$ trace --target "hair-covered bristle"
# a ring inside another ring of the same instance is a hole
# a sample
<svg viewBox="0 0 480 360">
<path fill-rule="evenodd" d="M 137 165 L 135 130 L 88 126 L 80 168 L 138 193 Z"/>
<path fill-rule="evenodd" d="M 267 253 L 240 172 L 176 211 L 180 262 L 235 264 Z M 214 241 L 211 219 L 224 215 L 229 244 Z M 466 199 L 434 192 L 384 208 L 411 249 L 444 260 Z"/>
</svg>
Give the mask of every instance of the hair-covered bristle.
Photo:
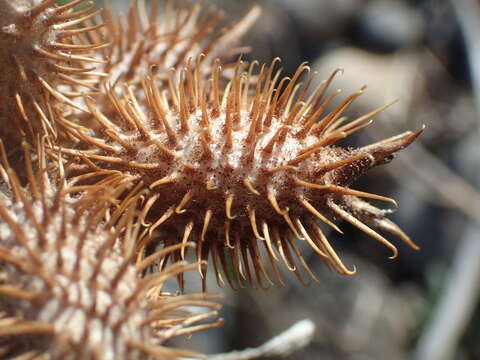
<svg viewBox="0 0 480 360">
<path fill-rule="evenodd" d="M 217 315 L 218 306 L 203 295 L 178 295 L 163 293 L 164 282 L 198 266 L 179 261 L 158 273 L 145 275 L 146 268 L 184 246 L 180 245 L 159 251 L 142 260 L 136 260 L 135 244 L 139 235 L 139 226 L 136 216 L 136 202 L 141 195 L 136 189 L 130 190 L 127 182 L 113 173 L 96 186 L 77 186 L 66 183 L 54 184 L 49 181 L 44 168 L 34 174 L 29 164 L 29 188 L 23 188 L 5 159 L 1 170 L 4 180 L 12 189 L 13 199 L 0 198 L 0 357 L 11 359 L 94 359 L 100 360 L 167 359 L 198 356 L 188 351 L 164 347 L 163 343 L 173 337 L 217 326 L 221 321 L 211 322 Z M 194 315 L 187 312 L 185 306 L 205 307 L 208 311 Z"/>
<path fill-rule="evenodd" d="M 281 282 L 276 264 L 281 261 L 305 284 L 296 262 L 300 262 L 311 277 L 316 279 L 301 255 L 296 242 L 305 239 L 324 262 L 341 274 L 354 274 L 342 262 L 324 234 L 323 224 L 341 232 L 334 219 L 339 218 L 350 223 L 391 249 L 393 258 L 397 256 L 397 248 L 374 229 L 392 233 L 414 248 L 414 244 L 395 224 L 386 218 L 392 210 L 380 210 L 362 199 L 380 200 L 396 205 L 394 199 L 349 188 L 351 183 L 370 168 L 388 162 L 394 153 L 409 145 L 423 131 L 409 132 L 357 149 L 348 149 L 336 146 L 336 142 L 368 126 L 374 117 L 389 105 L 383 106 L 352 121 L 347 121 L 343 114 L 352 102 L 364 92 L 363 88 L 346 98 L 333 110 L 325 111 L 339 92 L 328 93 L 328 88 L 335 74 L 314 89 L 310 89 L 312 77 L 303 88 L 297 81 L 309 68 L 307 64 L 302 64 L 292 78 L 282 78 L 275 61 L 269 66 L 248 65 L 238 61 L 232 79 L 225 87 L 220 82 L 222 67 L 217 63 L 209 80 L 201 78 L 199 67 L 189 64 L 163 81 L 154 75 L 143 78 L 143 93 L 135 92 L 126 83 L 107 88 L 109 100 L 116 113 L 108 117 L 97 110 L 93 101 L 86 101 L 90 110 L 100 127 L 98 131 L 76 127 L 72 134 L 80 140 L 77 149 L 57 148 L 67 156 L 83 158 L 83 172 L 99 169 L 118 170 L 141 181 L 148 193 L 142 212 L 151 233 L 160 232 L 159 238 L 167 245 L 194 240 L 198 245 L 196 249 L 198 260 L 207 260 L 211 255 L 218 281 L 222 284 L 221 267 L 229 285 L 247 283 L 265 286 L 274 281 Z M 265 248 L 268 260 L 260 256 L 259 246 Z M 274 277 L 268 275 L 267 262 L 272 266 Z M 183 250 L 177 252 L 177 258 L 184 258 Z M 205 277 L 206 268 L 199 268 L 201 275 Z M 168 97 L 160 90 L 166 88 L 170 92 Z M 234 279 L 228 269 L 231 262 Z"/>
<path fill-rule="evenodd" d="M 85 22 L 95 19 L 101 10 L 94 10 L 94 2 L 85 0 L 71 0 L 63 5 L 56 5 L 57 0 L 0 0 L 0 60 L 2 67 L 0 74 L 0 92 L 4 95 L 0 107 L 0 116 L 2 120 L 1 134 L 4 141 L 13 141 L 25 136 L 32 141 L 39 134 L 57 135 L 58 131 L 55 124 L 55 119 L 58 112 L 63 113 L 71 109 L 78 111 L 87 111 L 74 100 L 83 93 L 92 93 L 96 91 L 95 85 L 100 77 L 106 75 L 94 70 L 97 65 L 106 62 L 96 56 L 95 51 L 110 45 L 101 39 L 92 43 L 89 33 L 98 30 L 103 24 L 85 26 Z"/>
</svg>

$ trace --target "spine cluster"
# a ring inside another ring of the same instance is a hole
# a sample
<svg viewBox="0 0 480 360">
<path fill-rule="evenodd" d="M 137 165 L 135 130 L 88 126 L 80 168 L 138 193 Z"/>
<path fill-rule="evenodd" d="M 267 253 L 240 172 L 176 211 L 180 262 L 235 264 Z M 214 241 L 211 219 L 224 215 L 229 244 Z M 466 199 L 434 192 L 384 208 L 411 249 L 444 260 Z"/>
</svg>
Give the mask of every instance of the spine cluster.
<svg viewBox="0 0 480 360">
<path fill-rule="evenodd" d="M 10 199 L 4 198 L 0 206 L 0 216 L 3 222 L 0 227 L 1 244 L 0 251 L 2 281 L 0 287 L 2 318 L 0 322 L 0 353 L 7 358 L 41 358 L 45 356 L 50 359 L 147 359 L 195 355 L 185 351 L 165 348 L 159 345 L 174 336 L 195 331 L 192 325 L 215 316 L 215 309 L 193 319 L 174 312 L 185 305 L 218 308 L 216 304 L 196 295 L 173 296 L 162 293 L 163 283 L 192 267 L 185 262 L 177 262 L 166 270 L 145 276 L 144 271 L 153 261 L 162 259 L 178 247 L 167 248 L 135 263 L 135 243 L 140 226 L 133 216 L 139 194 L 128 190 L 128 186 L 114 175 L 103 179 L 102 184 L 88 188 L 79 194 L 80 188 L 68 183 L 56 188 L 42 172 L 30 176 L 28 192 L 22 188 L 16 175 L 7 163 L 1 170 L 14 197 Z M 111 210 L 112 200 L 123 195 L 124 199 Z M 207 328 L 216 324 L 195 325 Z"/>
<path fill-rule="evenodd" d="M 96 91 L 95 85 L 104 74 L 95 70 L 95 65 L 106 61 L 96 57 L 94 51 L 110 45 L 104 41 L 92 42 L 88 35 L 104 26 L 104 24 L 89 26 L 85 23 L 98 15 L 101 10 L 93 11 L 94 1 L 74 0 L 62 6 L 54 6 L 56 0 L 39 1 L 29 0 L 18 1 L 0 0 L 0 60 L 3 69 L 0 73 L 0 89 L 4 98 L 0 105 L 1 130 L 2 138 L 12 144 L 19 143 L 24 136 L 32 141 L 38 134 L 56 137 L 59 130 L 54 123 L 59 114 L 70 112 L 69 108 L 84 112 L 84 109 L 73 100 L 85 93 Z M 82 10 L 74 10 L 79 3 L 86 5 Z"/>
<path fill-rule="evenodd" d="M 270 65 L 231 60 L 246 49 L 237 44 L 261 12 L 255 5 L 241 20 L 221 30 L 221 13 L 215 9 L 204 9 L 204 4 L 165 5 L 161 17 L 159 2 L 134 1 L 126 18 L 116 17 L 107 7 L 102 16 L 91 1 L 71 0 L 61 6 L 54 0 L 0 0 L 0 60 L 5 68 L 0 73 L 0 90 L 5 95 L 0 107 L 1 136 L 0 237 L 0 356 L 15 359 L 167 359 L 193 355 L 188 352 L 163 346 L 172 337 L 217 326 L 221 321 L 211 322 L 219 307 L 205 294 L 184 295 L 165 293 L 164 282 L 176 277 L 184 291 L 183 273 L 197 268 L 205 291 L 209 263 L 220 285 L 263 287 L 283 282 L 281 264 L 305 284 L 316 277 L 301 254 L 299 242 L 305 241 L 324 263 L 339 274 L 354 275 L 357 269 L 346 267 L 326 236 L 327 227 L 341 233 L 338 219 L 350 223 L 390 249 L 395 259 L 398 248 L 383 235 L 389 233 L 416 249 L 410 238 L 387 217 L 392 211 L 378 208 L 368 201 L 383 201 L 397 206 L 393 199 L 351 188 L 356 179 L 375 166 L 391 161 L 393 154 L 411 144 L 423 130 L 411 131 L 356 149 L 341 147 L 337 142 L 369 126 L 388 104 L 350 121 L 344 115 L 363 89 L 340 100 L 340 91 L 329 90 L 337 71 L 317 86 L 306 62 L 290 77 L 283 76 L 276 58 Z M 209 309 L 195 316 L 187 312 L 185 305 Z M 188 264 L 187 251 L 195 252 L 196 262 Z"/>
<path fill-rule="evenodd" d="M 339 106 L 330 112 L 325 110 L 339 92 L 327 95 L 333 75 L 314 89 L 298 84 L 297 79 L 310 68 L 303 63 L 292 78 L 282 77 L 274 62 L 269 66 L 248 65 L 236 62 L 232 79 L 222 85 L 222 68 L 218 63 L 214 65 L 211 76 L 203 79 L 199 64 L 192 61 L 185 68 L 173 73 L 165 81 L 152 73 L 145 77 L 140 88 L 130 85 L 107 88 L 109 107 L 113 109 L 108 116 L 100 111 L 93 100 L 86 101 L 96 123 L 94 128 L 75 128 L 71 135 L 79 140 L 74 148 L 57 148 L 68 157 L 81 160 L 76 169 L 83 173 L 92 172 L 91 163 L 102 170 L 119 170 L 145 188 L 148 194 L 141 212 L 149 222 L 149 233 L 159 232 L 158 241 L 170 244 L 192 240 L 198 243 L 196 254 L 199 261 L 211 257 L 219 283 L 223 284 L 220 267 L 229 285 L 234 288 L 245 281 L 252 285 L 268 286 L 272 281 L 265 267 L 270 263 L 275 282 L 282 282 L 276 264 L 280 260 L 305 284 L 295 260 L 300 261 L 310 277 L 316 280 L 298 250 L 296 242 L 304 239 L 331 268 L 342 274 L 354 274 L 355 270 L 348 270 L 329 243 L 319 222 L 341 232 L 334 219 L 339 218 L 354 225 L 391 249 L 393 258 L 397 256 L 397 248 L 376 230 L 392 233 L 416 249 L 407 235 L 385 216 L 390 212 L 376 208 L 362 199 L 373 199 L 397 204 L 393 199 L 353 189 L 348 186 L 371 167 L 388 162 L 392 154 L 410 144 L 422 131 L 408 132 L 362 148 L 352 150 L 335 146 L 336 142 L 370 125 L 373 117 L 388 107 L 384 106 L 349 122 L 342 116 L 354 99 L 362 94 L 363 89 L 343 100 Z M 232 259 L 234 279 L 229 278 L 228 258 Z M 266 248 L 268 262 L 264 262 L 258 247 Z M 186 252 L 182 249 L 176 257 L 183 259 Z M 203 267 L 200 272 L 204 280 L 207 269 Z M 170 93 L 161 92 L 167 87 Z"/>
</svg>

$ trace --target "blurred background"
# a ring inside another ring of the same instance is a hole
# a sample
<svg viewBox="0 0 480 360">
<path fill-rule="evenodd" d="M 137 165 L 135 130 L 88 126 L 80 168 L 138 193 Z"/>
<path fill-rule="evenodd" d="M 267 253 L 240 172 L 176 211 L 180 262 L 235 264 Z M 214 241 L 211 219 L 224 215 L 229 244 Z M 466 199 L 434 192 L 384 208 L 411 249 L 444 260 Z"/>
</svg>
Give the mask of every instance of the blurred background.
<svg viewBox="0 0 480 360">
<path fill-rule="evenodd" d="M 398 154 L 391 164 L 374 170 L 355 184 L 354 188 L 395 198 L 401 206 L 393 218 L 422 249 L 418 253 L 399 243 L 400 257 L 393 261 L 388 259 L 388 250 L 350 226 L 342 224 L 345 235 L 330 234 L 330 239 L 348 266 L 356 264 L 358 275 L 346 278 L 333 273 L 304 248 L 305 257 L 321 281 L 305 288 L 290 274 L 284 273 L 285 286 L 274 287 L 268 290 L 243 290 L 236 292 L 217 288 L 210 275 L 209 291 L 224 293 L 222 316 L 225 320 L 224 327 L 195 335 L 174 344 L 210 354 L 258 346 L 302 319 L 309 318 L 317 325 L 313 341 L 306 347 L 285 357 L 289 359 L 461 359 L 480 359 L 480 309 L 478 302 L 480 251 L 479 247 L 480 195 L 478 191 L 480 176 L 479 110 L 476 98 L 476 71 L 468 65 L 480 66 L 474 59 L 478 50 L 474 34 L 480 34 L 478 4 L 475 0 L 251 0 L 217 0 L 215 5 L 225 11 L 225 22 L 237 20 L 254 4 L 261 4 L 263 11 L 260 19 L 241 44 L 251 45 L 251 52 L 244 57 L 269 63 L 276 56 L 280 56 L 286 74 L 291 74 L 301 62 L 308 60 L 320 81 L 337 68 L 344 68 L 344 73 L 336 78 L 331 89 L 342 88 L 347 95 L 367 83 L 367 91 L 356 102 L 347 115 L 354 117 L 396 99 L 398 103 L 376 118 L 374 125 L 346 142 L 346 146 L 360 146 L 408 130 L 415 130 L 426 124 L 426 129 L 416 144 Z M 125 11 L 129 3 L 115 0 L 112 5 Z"/>
</svg>

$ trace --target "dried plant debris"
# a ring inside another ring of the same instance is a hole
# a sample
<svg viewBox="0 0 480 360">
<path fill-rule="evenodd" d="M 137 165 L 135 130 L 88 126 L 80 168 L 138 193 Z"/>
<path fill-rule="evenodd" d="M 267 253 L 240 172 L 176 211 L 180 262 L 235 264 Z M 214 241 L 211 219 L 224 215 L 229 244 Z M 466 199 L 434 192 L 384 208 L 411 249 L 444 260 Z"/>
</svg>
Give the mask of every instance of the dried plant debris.
<svg viewBox="0 0 480 360">
<path fill-rule="evenodd" d="M 219 283 L 223 283 L 221 268 L 228 284 L 234 288 L 245 280 L 252 285 L 266 286 L 273 281 L 281 282 L 276 264 L 281 261 L 305 284 L 296 261 L 301 263 L 309 275 L 316 280 L 298 250 L 297 240 L 306 240 L 324 262 L 340 274 L 354 274 L 356 269 L 349 269 L 344 265 L 327 239 L 318 221 L 341 232 L 333 220 L 337 218 L 347 221 L 389 248 L 394 259 L 397 255 L 396 247 L 375 230 L 392 233 L 415 249 L 411 239 L 386 217 L 392 210 L 380 210 L 362 199 L 381 200 L 395 205 L 395 200 L 349 188 L 352 182 L 372 167 L 389 162 L 393 154 L 409 145 L 423 131 L 409 132 L 357 149 L 348 149 L 335 145 L 337 141 L 368 126 L 372 118 L 388 106 L 383 106 L 352 121 L 347 121 L 343 114 L 353 101 L 364 92 L 364 88 L 349 96 L 330 112 L 325 110 L 340 92 L 329 93 L 328 88 L 336 72 L 315 89 L 309 89 L 311 78 L 303 88 L 296 80 L 310 68 L 303 63 L 292 78 L 282 78 L 275 61 L 269 66 L 247 65 L 238 60 L 232 80 L 225 86 L 221 84 L 221 66 L 217 63 L 209 79 L 203 80 L 199 67 L 190 63 L 164 81 L 153 74 L 144 78 L 141 91 L 134 92 L 131 86 L 121 84 L 107 89 L 109 100 L 116 113 L 108 117 L 100 112 L 92 100 L 86 102 L 100 128 L 96 130 L 78 127 L 71 130 L 79 142 L 75 149 L 55 148 L 71 158 L 81 159 L 75 170 L 85 173 L 102 170 L 116 170 L 137 179 L 148 190 L 142 211 L 143 223 L 148 222 L 150 235 L 159 232 L 158 240 L 168 245 L 194 240 L 197 244 L 196 254 L 199 261 L 211 257 Z M 271 264 L 275 278 L 267 275 L 266 262 Z M 265 247 L 267 262 L 261 257 L 259 247 Z M 185 258 L 183 249 L 177 253 L 176 259 Z M 198 269 L 204 279 L 207 270 L 203 267 Z M 165 96 L 163 89 L 168 89 L 170 96 Z"/>
<path fill-rule="evenodd" d="M 59 186 L 50 182 L 44 170 L 31 175 L 28 189 L 21 188 L 15 173 L 5 161 L 1 171 L 14 196 L 11 200 L 4 197 L 0 200 L 0 276 L 0 357 L 11 359 L 169 359 L 199 356 L 188 351 L 164 347 L 163 343 L 173 337 L 217 326 L 222 322 L 205 322 L 217 316 L 218 305 L 212 302 L 204 295 L 186 295 L 164 294 L 162 290 L 164 282 L 198 265 L 178 262 L 158 273 L 144 275 L 144 269 L 184 245 L 167 248 L 135 263 L 135 243 L 140 229 L 135 216 L 135 202 L 141 194 L 128 190 L 127 184 L 114 175 L 107 176 L 102 184 L 87 188 L 67 185 Z M 211 309 L 200 314 L 189 314 L 184 306 L 205 307 Z M 116 201 L 124 193 L 122 202 Z"/>
</svg>

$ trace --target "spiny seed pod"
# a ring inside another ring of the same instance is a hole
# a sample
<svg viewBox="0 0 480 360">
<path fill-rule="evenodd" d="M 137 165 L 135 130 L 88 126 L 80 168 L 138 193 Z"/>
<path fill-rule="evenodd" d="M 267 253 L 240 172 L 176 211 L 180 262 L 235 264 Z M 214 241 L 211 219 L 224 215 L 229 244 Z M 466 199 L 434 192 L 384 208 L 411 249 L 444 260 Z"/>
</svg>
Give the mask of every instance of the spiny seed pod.
<svg viewBox="0 0 480 360">
<path fill-rule="evenodd" d="M 263 245 L 279 282 L 276 264 L 280 259 L 305 284 L 294 259 L 294 254 L 311 277 L 315 278 L 302 257 L 296 244 L 297 240 L 306 240 L 324 262 L 341 274 L 354 274 L 341 261 L 325 236 L 319 222 L 341 232 L 334 222 L 335 218 L 347 221 L 391 249 L 393 258 L 397 256 L 397 248 L 374 229 L 392 233 L 412 247 L 416 248 L 408 236 L 386 217 L 392 211 L 378 209 L 362 199 L 366 198 L 396 203 L 393 199 L 352 189 L 349 184 L 372 167 L 389 162 L 394 153 L 410 144 L 423 131 L 409 132 L 357 149 L 341 148 L 334 143 L 368 126 L 374 116 L 384 110 L 385 105 L 348 123 L 342 114 L 364 89 L 349 96 L 331 112 L 324 111 L 339 92 L 326 96 L 327 90 L 336 72 L 308 95 L 311 79 L 303 89 L 297 82 L 302 73 L 309 70 L 308 64 L 302 64 L 292 78 L 280 78 L 281 70 L 275 71 L 275 61 L 269 66 L 262 66 L 258 74 L 254 74 L 255 62 L 246 68 L 238 61 L 233 78 L 224 89 L 219 83 L 221 68 L 217 64 L 209 81 L 203 84 L 198 68 L 188 67 L 169 79 L 163 87 L 171 90 L 168 97 L 163 94 L 155 76 L 146 78 L 143 83 L 143 95 L 128 86 L 108 89 L 109 98 L 116 111 L 116 115 L 108 118 L 96 109 L 93 101 L 87 100 L 90 111 L 101 126 L 99 131 L 77 128 L 71 131 L 81 141 L 76 149 L 56 149 L 70 156 L 78 156 L 86 162 L 83 171 L 94 169 L 114 169 L 136 177 L 148 190 L 149 197 L 145 202 L 142 215 L 150 220 L 150 233 L 160 230 L 159 240 L 168 245 L 193 239 L 197 244 L 197 258 L 206 260 L 211 253 L 218 281 L 224 282 L 219 271 L 222 266 L 228 285 L 242 284 L 242 278 L 254 285 L 253 270 L 261 286 L 271 282 L 259 251 L 259 244 Z M 200 271 L 203 279 L 206 271 L 203 267 Z M 234 277 L 229 270 L 230 258 Z M 183 258 L 183 249 L 176 256 Z"/>
<path fill-rule="evenodd" d="M 97 82 L 101 74 L 94 71 L 95 64 L 104 62 L 95 57 L 92 51 L 109 45 L 105 42 L 91 43 L 86 36 L 88 32 L 96 30 L 104 25 L 82 26 L 84 22 L 97 16 L 100 11 L 92 11 L 94 6 L 93 1 L 73 0 L 62 6 L 55 6 L 56 0 L 0 0 L 0 60 L 2 67 L 0 74 L 0 92 L 4 95 L 0 107 L 0 116 L 2 120 L 1 135 L 4 140 L 16 140 L 26 135 L 31 141 L 38 133 L 56 135 L 57 131 L 53 122 L 56 104 L 67 105 L 80 110 L 86 110 L 71 100 L 84 92 L 96 89 L 90 84 Z M 73 9 L 78 5 L 87 5 L 79 10 Z M 11 126 L 12 121 L 17 126 Z"/>
<path fill-rule="evenodd" d="M 190 58 L 196 58 L 201 54 L 205 55 L 200 60 L 208 64 L 212 63 L 217 58 L 228 58 L 243 52 L 246 48 L 235 48 L 239 40 L 253 24 L 260 14 L 260 8 L 255 6 L 238 22 L 218 30 L 222 17 L 222 12 L 215 8 L 205 9 L 203 4 L 197 3 L 190 6 L 181 6 L 168 2 L 164 9 L 163 14 L 159 16 L 160 5 L 158 0 L 153 0 L 147 12 L 145 1 L 132 2 L 127 19 L 114 17 L 108 8 L 105 9 L 107 27 L 100 32 L 104 38 L 110 39 L 112 46 L 104 50 L 104 57 L 110 59 L 103 70 L 109 74 L 107 81 L 111 83 L 115 83 L 120 80 L 133 84 L 140 84 L 141 80 L 150 67 L 154 67 L 157 74 L 167 77 L 171 68 L 184 66 Z M 204 66 L 204 70 L 210 67 Z"/>
<path fill-rule="evenodd" d="M 138 228 L 134 216 L 136 194 L 131 192 L 111 210 L 112 202 L 127 190 L 115 173 L 106 178 L 100 186 L 88 187 L 56 187 L 47 180 L 44 171 L 34 175 L 28 161 L 30 184 L 28 191 L 21 187 L 15 174 L 7 164 L 1 170 L 16 199 L 0 198 L 0 207 L 0 355 L 4 359 L 95 359 L 99 360 L 168 359 L 197 356 L 189 351 L 168 348 L 160 345 L 175 336 L 188 334 L 220 324 L 203 322 L 217 315 L 218 306 L 202 295 L 173 296 L 161 292 L 164 282 L 198 265 L 179 262 L 160 272 L 144 276 L 145 269 L 175 250 L 182 248 L 181 244 L 158 252 L 135 264 L 135 245 Z M 183 310 L 185 306 L 205 307 L 213 309 L 203 314 L 190 315 Z"/>
<path fill-rule="evenodd" d="M 199 59 L 194 65 L 201 66 L 203 74 L 211 71 L 214 60 L 218 58 L 227 60 L 249 49 L 236 45 L 257 19 L 260 13 L 260 6 L 253 6 L 241 20 L 220 29 L 223 13 L 213 6 L 205 8 L 204 3 L 192 3 L 187 1 L 179 5 L 169 1 L 164 6 L 162 12 L 158 0 L 151 1 L 148 11 L 144 1 L 132 1 L 127 17 L 113 15 L 108 5 L 104 10 L 104 15 L 106 27 L 89 32 L 90 42 L 97 43 L 106 38 L 112 46 L 102 49 L 102 58 L 109 60 L 99 68 L 106 76 L 100 81 L 101 85 L 114 84 L 120 81 L 133 85 L 136 91 L 146 73 L 154 71 L 158 77 L 168 78 L 173 68 L 185 66 L 193 58 Z M 93 96 L 101 111 L 107 114 L 115 112 L 107 98 L 106 92 L 101 91 Z M 76 114 L 67 118 L 60 116 L 58 122 L 88 124 L 89 115 Z M 94 127 L 96 123 L 89 123 L 88 127 Z"/>
</svg>

